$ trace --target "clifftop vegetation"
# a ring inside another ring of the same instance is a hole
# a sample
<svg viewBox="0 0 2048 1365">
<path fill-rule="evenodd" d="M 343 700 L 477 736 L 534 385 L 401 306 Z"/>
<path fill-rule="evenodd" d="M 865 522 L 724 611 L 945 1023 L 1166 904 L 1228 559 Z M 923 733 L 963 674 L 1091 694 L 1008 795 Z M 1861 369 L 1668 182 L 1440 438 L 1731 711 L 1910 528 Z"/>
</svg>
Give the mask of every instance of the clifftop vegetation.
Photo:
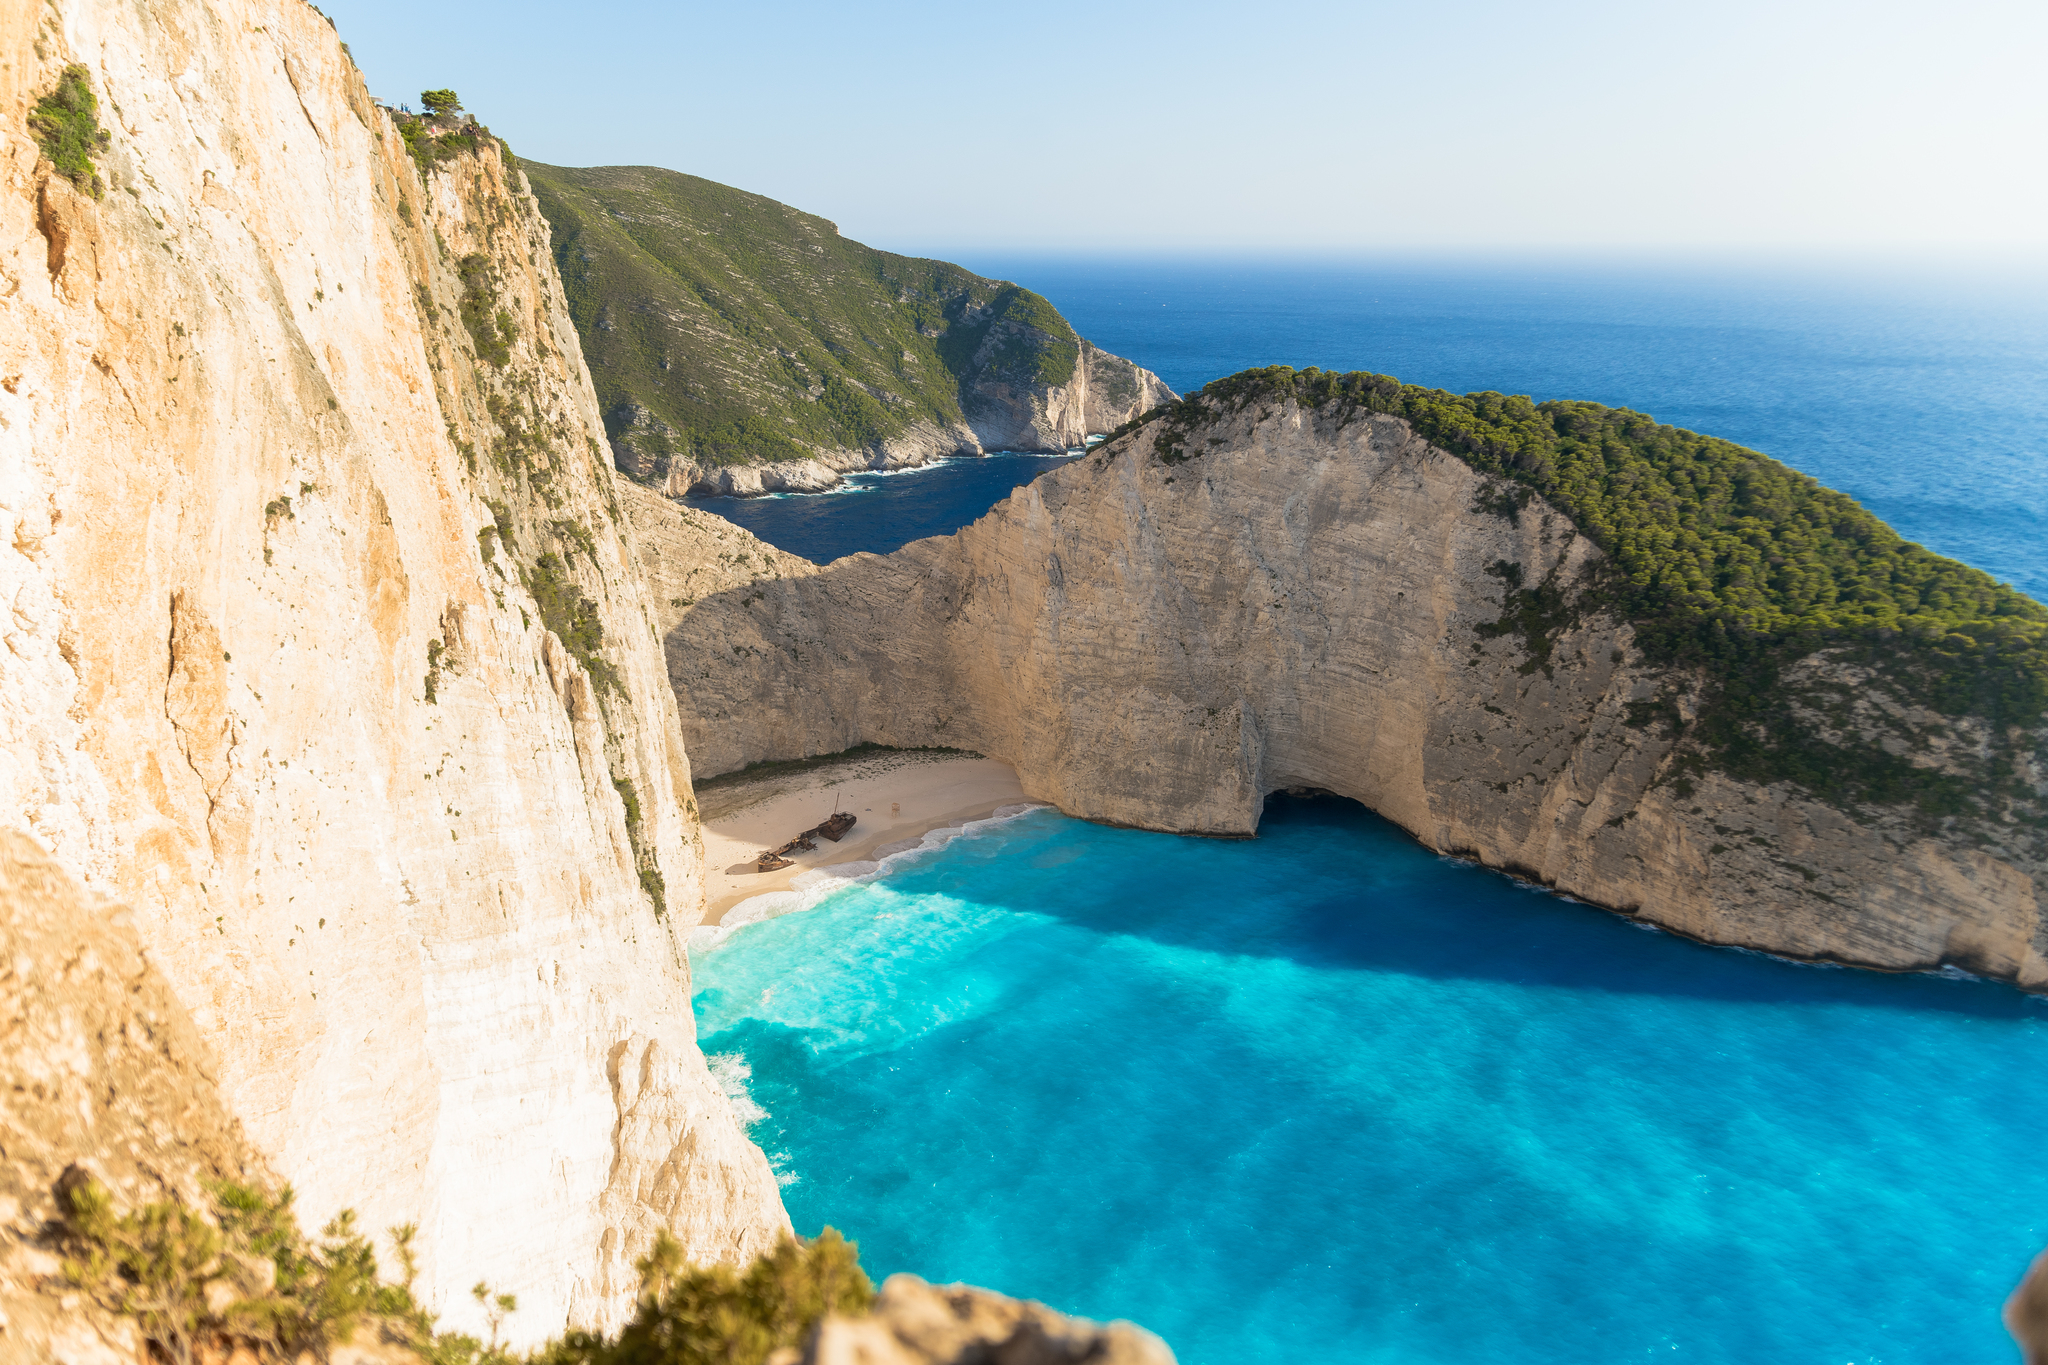
<svg viewBox="0 0 2048 1365">
<path fill-rule="evenodd" d="M 717 466 L 803 458 L 817 449 L 860 448 L 904 431 L 915 422 L 957 423 L 983 383 L 1063 385 L 1073 378 L 1080 340 L 1049 302 L 1017 285 L 985 279 L 954 265 L 879 251 L 841 237 L 833 223 L 762 197 L 671 171 L 642 167 L 568 169 L 521 161 L 553 231 L 553 248 L 621 469 L 645 481 L 659 481 L 673 458 Z"/>
<path fill-rule="evenodd" d="M 460 99 L 452 89 L 422 90 L 420 98 L 424 115 L 414 115 L 393 111 L 391 115 L 420 174 L 424 178 L 440 163 L 465 154 L 474 155 L 485 143 L 496 142 L 503 152 L 508 166 L 512 160 L 509 148 L 471 116 L 463 117 Z"/>
<path fill-rule="evenodd" d="M 1198 457 L 1192 435 L 1224 414 L 1293 401 L 1339 423 L 1375 413 L 1406 418 L 1419 434 L 1496 481 L 1478 510 L 1516 518 L 1536 493 L 1557 507 L 1610 558 L 1604 580 L 1574 596 L 1561 584 L 1523 584 L 1515 566 L 1498 566 L 1509 591 L 1504 612 L 1543 634 L 1593 608 L 1630 621 L 1645 655 L 1662 666 L 1705 668 L 1711 687 L 1692 730 L 1698 758 L 1752 781 L 1791 780 L 1831 800 L 1911 804 L 1928 816 L 1994 811 L 2030 797 L 2005 742 L 2012 727 L 2036 727 L 2048 711 L 2048 609 L 1981 572 L 1906 541 L 1852 499 L 1753 450 L 1596 403 L 1426 389 L 1379 375 L 1273 367 L 1233 375 L 1129 425 L 1161 424 L 1154 452 L 1170 464 Z M 1794 673 L 1793 665 L 1816 654 L 1875 678 L 1891 699 L 1953 719 L 1973 717 L 1989 727 L 1989 755 L 1967 777 L 1927 757 L 1940 736 L 1908 720 L 1855 714 L 1853 688 Z M 1660 723 L 1678 725 L 1676 707 L 1661 712 Z"/>
</svg>

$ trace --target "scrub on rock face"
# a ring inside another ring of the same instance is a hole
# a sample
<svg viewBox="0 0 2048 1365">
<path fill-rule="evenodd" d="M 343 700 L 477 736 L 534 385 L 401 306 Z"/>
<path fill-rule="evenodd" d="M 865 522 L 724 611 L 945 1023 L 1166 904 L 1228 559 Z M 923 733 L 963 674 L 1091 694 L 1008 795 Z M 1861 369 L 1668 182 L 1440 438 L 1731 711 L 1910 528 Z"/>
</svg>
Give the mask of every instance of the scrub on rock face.
<svg viewBox="0 0 2048 1365">
<path fill-rule="evenodd" d="M 1256 841 L 1203 840 L 1092 826 L 1043 810 L 963 840 L 807 912 L 743 929 L 697 962 L 699 1035 L 753 1111 L 799 1231 L 845 1230 L 871 1271 L 991 1284 L 1081 1315 L 1130 1318 L 1162 1334 L 1189 1365 L 1323 1358 L 1434 1361 L 1498 1358 L 1561 1365 L 1655 1354 L 1697 1361 L 2008 1361 L 1998 1308 L 2044 1237 L 2036 1214 L 2048 1201 L 2035 1120 L 2048 1101 L 2048 1004 L 1984 982 L 1811 967 L 1684 942 L 1430 853 L 1349 802 L 1275 799 Z"/>
</svg>

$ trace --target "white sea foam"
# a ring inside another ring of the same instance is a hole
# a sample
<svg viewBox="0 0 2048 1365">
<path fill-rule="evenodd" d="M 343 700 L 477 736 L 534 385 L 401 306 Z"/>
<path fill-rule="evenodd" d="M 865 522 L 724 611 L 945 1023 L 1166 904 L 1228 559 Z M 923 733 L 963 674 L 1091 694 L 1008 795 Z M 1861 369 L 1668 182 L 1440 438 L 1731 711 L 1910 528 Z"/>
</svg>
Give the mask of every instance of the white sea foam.
<svg viewBox="0 0 2048 1365">
<path fill-rule="evenodd" d="M 876 477 L 893 477 L 917 474 L 932 471 L 954 462 L 955 457 L 939 457 L 918 465 L 911 465 L 885 469 L 864 469 L 850 473 L 849 477 L 871 478 Z"/>
<path fill-rule="evenodd" d="M 951 465 L 973 460 L 988 461 L 1015 458 L 1060 458 L 1044 452 L 992 451 L 980 456 L 951 456 L 934 458 L 921 465 L 884 469 L 865 469 L 849 473 L 848 478 L 875 478 L 908 476 L 929 472 Z M 1069 450 L 1063 453 L 1069 457 L 1080 455 L 1081 451 Z"/>
<path fill-rule="evenodd" d="M 735 1117 L 744 1129 L 768 1117 L 768 1112 L 754 1100 L 745 1083 L 751 1078 L 751 1067 L 741 1054 L 721 1053 L 706 1056 L 707 1067 L 714 1081 L 724 1094 Z"/>
<path fill-rule="evenodd" d="M 687 935 L 685 950 L 694 958 L 724 941 L 730 934 L 743 926 L 813 908 L 841 889 L 884 877 L 904 864 L 964 836 L 980 834 L 1035 810 L 1048 808 L 1045 803 L 1025 802 L 1000 806 L 987 818 L 934 828 L 916 839 L 894 842 L 877 849 L 875 860 L 852 861 L 807 870 L 794 877 L 789 890 L 763 893 L 740 902 L 725 913 L 720 924 L 698 926 Z"/>
</svg>

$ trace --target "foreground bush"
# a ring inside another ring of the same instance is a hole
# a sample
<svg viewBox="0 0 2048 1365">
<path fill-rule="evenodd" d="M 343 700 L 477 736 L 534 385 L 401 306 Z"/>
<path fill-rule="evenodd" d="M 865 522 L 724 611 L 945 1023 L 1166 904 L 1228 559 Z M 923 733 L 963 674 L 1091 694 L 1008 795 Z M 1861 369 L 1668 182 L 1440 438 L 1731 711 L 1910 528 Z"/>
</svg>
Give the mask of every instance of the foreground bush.
<svg viewBox="0 0 2048 1365">
<path fill-rule="evenodd" d="M 398 1284 L 381 1282 L 374 1248 L 345 1210 L 312 1241 L 300 1231 L 289 1186 L 276 1196 L 228 1181 L 212 1188 L 214 1207 L 203 1214 L 169 1200 L 121 1214 L 103 1184 L 74 1165 L 57 1184 L 64 1276 L 110 1311 L 130 1316 L 170 1365 L 192 1365 L 204 1348 L 246 1347 L 263 1360 L 295 1360 L 308 1351 L 318 1359 L 366 1325 L 438 1365 L 759 1365 L 777 1348 L 799 1346 L 825 1314 L 863 1315 L 874 1301 L 873 1286 L 859 1267 L 856 1248 L 831 1228 L 809 1243 L 788 1236 L 746 1268 L 686 1265 L 681 1247 L 663 1230 L 649 1256 L 637 1263 L 642 1285 L 636 1314 L 616 1338 L 578 1330 L 530 1355 L 510 1351 L 499 1338 L 504 1319 L 518 1308 L 516 1298 L 480 1282 L 471 1290 L 491 1325 L 490 1340 L 440 1330 L 416 1298 L 413 1224 L 388 1230 L 403 1274 Z"/>
<path fill-rule="evenodd" d="M 874 1289 L 858 1263 L 856 1248 L 829 1227 L 816 1240 L 805 1243 L 786 1237 L 742 1271 L 724 1264 L 686 1268 L 679 1246 L 663 1231 L 649 1257 L 638 1263 L 643 1283 L 638 1312 L 615 1339 L 578 1331 L 536 1355 L 535 1365 L 758 1365 L 776 1349 L 798 1347 L 826 1314 L 865 1315 L 874 1301 Z"/>
</svg>

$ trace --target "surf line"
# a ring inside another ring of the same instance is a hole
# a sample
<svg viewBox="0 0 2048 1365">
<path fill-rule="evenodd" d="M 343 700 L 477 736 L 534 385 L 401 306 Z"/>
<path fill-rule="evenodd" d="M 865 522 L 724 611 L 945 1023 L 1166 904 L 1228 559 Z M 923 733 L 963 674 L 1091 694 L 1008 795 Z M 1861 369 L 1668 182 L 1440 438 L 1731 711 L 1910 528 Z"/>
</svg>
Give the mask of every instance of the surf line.
<svg viewBox="0 0 2048 1365">
<path fill-rule="evenodd" d="M 835 864 L 808 870 L 792 879 L 790 889 L 765 893 L 743 900 L 726 911 L 718 925 L 698 925 L 686 935 L 685 950 L 694 958 L 723 942 L 731 933 L 747 925 L 813 908 L 837 891 L 888 875 L 900 866 L 947 845 L 957 838 L 981 834 L 1034 811 L 1053 808 L 1045 802 L 1022 802 L 1001 806 L 985 818 L 936 827 L 917 837 L 877 848 L 874 859 Z"/>
</svg>

